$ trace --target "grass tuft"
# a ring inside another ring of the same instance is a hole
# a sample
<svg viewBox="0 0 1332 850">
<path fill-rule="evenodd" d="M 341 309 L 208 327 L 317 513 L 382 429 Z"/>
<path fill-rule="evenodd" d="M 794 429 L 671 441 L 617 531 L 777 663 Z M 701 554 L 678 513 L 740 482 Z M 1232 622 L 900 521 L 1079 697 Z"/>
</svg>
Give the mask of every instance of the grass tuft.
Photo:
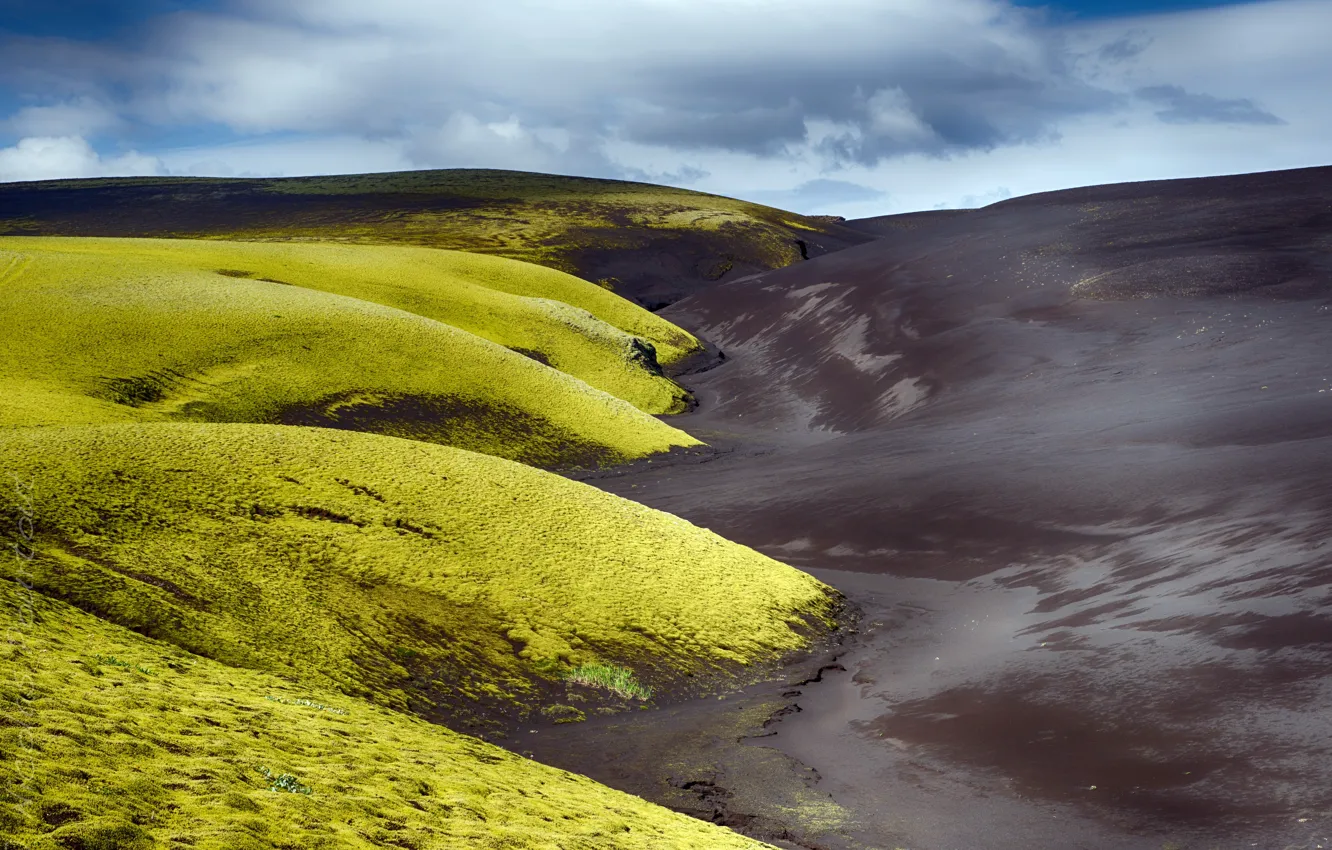
<svg viewBox="0 0 1332 850">
<path fill-rule="evenodd" d="M 630 669 L 612 664 L 584 664 L 576 667 L 567 674 L 567 680 L 573 683 L 586 685 L 606 689 L 626 698 L 645 701 L 651 698 L 652 690 L 638 682 Z"/>
<path fill-rule="evenodd" d="M 132 670 L 151 676 L 158 675 L 151 669 L 119 659 L 114 656 L 108 656 L 96 655 L 95 658 L 97 664 Z"/>
</svg>

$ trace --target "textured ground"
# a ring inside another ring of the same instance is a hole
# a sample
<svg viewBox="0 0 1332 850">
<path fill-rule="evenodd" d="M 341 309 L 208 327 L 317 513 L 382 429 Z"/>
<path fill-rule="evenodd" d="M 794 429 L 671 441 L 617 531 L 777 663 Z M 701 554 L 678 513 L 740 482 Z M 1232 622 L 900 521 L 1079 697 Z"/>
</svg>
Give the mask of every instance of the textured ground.
<svg viewBox="0 0 1332 850">
<path fill-rule="evenodd" d="M 1332 168 L 1296 172 L 1090 188 L 1015 199 L 975 211 L 847 223 L 879 236 L 874 242 L 752 277 L 731 274 L 661 314 L 723 348 L 726 359 L 700 357 L 683 380 L 698 392 L 700 409 L 677 422 L 717 450 L 619 470 L 592 481 L 812 571 L 863 609 L 862 633 L 817 681 L 681 706 L 644 723 L 614 718 L 528 733 L 538 759 L 591 774 L 688 811 L 809 847 L 1138 850 L 1332 847 L 1332 565 L 1322 539 L 1332 515 L 1332 372 L 1327 345 L 1332 304 Z"/>
<path fill-rule="evenodd" d="M 662 315 L 722 346 L 725 363 L 688 379 L 702 406 L 680 424 L 724 450 L 713 460 L 601 479 L 599 485 L 693 520 L 819 575 L 863 605 L 866 631 L 838 672 L 807 688 L 769 741 L 821 774 L 820 788 L 850 812 L 868 846 L 939 850 L 962 846 L 991 848 L 1330 847 L 1332 832 L 1332 561 L 1324 542 L 1332 511 L 1332 168 L 1090 188 L 1021 198 L 904 228 L 878 221 L 879 241 L 710 291 L 677 304 Z"/>
<path fill-rule="evenodd" d="M 498 458 L 400 439 L 320 429 L 259 425 L 159 424 L 136 426 L 18 428 L 0 431 L 0 463 L 36 494 L 27 520 L 38 556 L 26 566 L 31 587 L 109 620 L 222 663 L 271 672 L 424 716 L 458 730 L 493 732 L 558 709 L 577 715 L 602 707 L 582 693 L 579 712 L 569 706 L 562 680 L 578 664 L 626 665 L 658 692 L 689 691 L 691 681 L 714 683 L 739 665 L 770 661 L 801 648 L 838 605 L 830 590 L 804 574 L 678 519 L 584 485 Z M 6 487 L 0 505 L 10 515 L 25 509 Z"/>
<path fill-rule="evenodd" d="M 225 666 L 131 632 L 8 581 L 0 581 L 0 603 L 10 616 L 0 660 L 0 846 L 33 850 L 189 848 L 227 850 L 400 847 L 427 850 L 530 848 L 534 850 L 691 850 L 698 847 L 759 850 L 761 844 L 412 717 L 322 689 L 303 687 L 275 675 Z"/>
<path fill-rule="evenodd" d="M 0 658 L 0 845 L 32 848 L 271 847 L 750 847 L 756 843 L 453 733 L 536 733 L 757 680 L 837 626 L 841 597 L 811 577 L 681 520 L 503 458 L 555 469 L 710 458 L 706 446 L 648 415 L 685 409 L 690 398 L 661 373 L 709 360 L 688 334 L 595 284 L 510 259 L 405 246 L 308 244 L 309 240 L 431 242 L 421 235 L 453 234 L 476 250 L 569 266 L 567 247 L 612 249 L 644 259 L 702 246 L 701 282 L 734 272 L 733 248 L 751 271 L 797 261 L 811 246 L 788 237 L 826 225 L 766 208 L 654 187 L 597 184 L 535 175 L 463 173 L 456 200 L 439 186 L 459 174 L 294 181 L 99 181 L 0 189 L 10 232 L 153 232 L 246 237 L 257 241 L 0 238 L 0 366 L 0 461 L 6 561 L 0 588 L 6 634 Z M 468 226 L 436 214 L 465 206 Z M 806 813 L 836 806 L 795 796 Z"/>
</svg>

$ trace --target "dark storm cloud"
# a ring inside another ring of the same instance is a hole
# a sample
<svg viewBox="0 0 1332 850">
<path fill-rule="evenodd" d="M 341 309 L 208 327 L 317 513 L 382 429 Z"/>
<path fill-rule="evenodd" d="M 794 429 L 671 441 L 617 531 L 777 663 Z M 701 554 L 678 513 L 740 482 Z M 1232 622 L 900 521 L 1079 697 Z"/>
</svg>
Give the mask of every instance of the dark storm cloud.
<svg viewBox="0 0 1332 850">
<path fill-rule="evenodd" d="M 624 139 L 694 149 L 711 148 L 764 155 L 782 154 L 790 145 L 807 139 L 809 126 L 820 121 L 835 125 L 815 148 L 843 164 L 874 165 L 886 158 L 911 153 L 938 155 L 1052 138 L 1054 125 L 1068 117 L 1118 108 L 1125 99 L 1077 78 L 1057 41 L 1024 30 L 1020 46 L 973 45 L 969 50 L 914 44 L 880 52 L 866 50 L 835 59 L 832 54 L 805 61 L 759 55 L 742 67 L 729 62 L 706 68 L 679 67 L 650 80 L 645 88 L 655 100 L 671 104 L 671 110 L 646 123 L 634 118 L 619 125 Z"/>
<path fill-rule="evenodd" d="M 1103 46 L 1096 53 L 1102 61 L 1111 63 L 1122 62 L 1132 59 L 1142 53 L 1151 43 L 1150 39 L 1126 35 Z"/>
<path fill-rule="evenodd" d="M 243 139 L 338 139 L 351 152 L 375 144 L 386 167 L 488 166 L 635 178 L 647 162 L 676 184 L 700 179 L 682 169 L 686 161 L 720 173 L 719 154 L 799 170 L 804 180 L 826 169 L 871 167 L 912 154 L 944 159 L 1059 139 L 1071 119 L 1118 113 L 1131 102 L 1130 87 L 1104 69 L 1141 66 L 1160 34 L 1134 25 L 1076 47 L 1070 32 L 1003 0 L 831 0 L 814 8 L 805 0 L 581 0 L 575 15 L 559 0 L 500 0 L 477 4 L 416 0 L 216 0 L 208 12 L 185 0 L 155 0 L 161 8 L 186 9 L 102 38 L 0 37 L 0 101 L 19 105 L 0 115 L 0 150 L 25 138 L 93 139 L 100 149 L 117 149 L 209 130 L 221 144 Z M 1197 95 L 1176 86 L 1156 85 L 1138 93 L 1159 108 L 1161 122 L 1280 122 L 1251 101 Z M 1145 80 L 1194 86 L 1194 79 L 1165 73 Z"/>
<path fill-rule="evenodd" d="M 149 28 L 153 37 L 94 43 L 46 39 L 0 44 L 0 82 L 44 96 L 43 107 L 78 98 L 85 108 L 160 126 L 212 125 L 247 134 L 316 133 L 402 140 L 409 159 L 422 165 L 494 149 L 514 158 L 535 157 L 537 167 L 586 167 L 592 146 L 619 141 L 683 151 L 722 151 L 777 159 L 804 145 L 839 164 L 869 164 L 910 152 L 941 155 L 1051 137 L 1062 118 L 1113 107 L 1115 98 L 1076 77 L 1058 34 L 1000 0 L 832 0 L 813 14 L 804 2 L 772 0 L 760 12 L 743 0 L 684 0 L 669 4 L 645 0 L 587 0 L 577 16 L 555 0 L 523 0 L 467 5 L 409 0 L 381 0 L 369 6 L 350 0 L 232 0 L 221 12 L 173 14 Z M 575 135 L 576 145 L 551 143 L 551 133 Z"/>
<path fill-rule="evenodd" d="M 661 145 L 689 150 L 706 149 L 721 149 L 769 156 L 783 153 L 788 144 L 803 141 L 806 135 L 804 110 L 793 102 L 781 108 L 751 108 L 725 112 L 691 112 L 678 109 L 628 117 L 619 127 L 621 137 L 632 142 Z"/>
<path fill-rule="evenodd" d="M 886 159 L 913 153 L 941 156 L 972 150 L 987 151 L 1002 146 L 1057 138 L 1056 124 L 1066 117 L 1112 110 L 1121 103 L 1123 97 L 1072 81 L 1031 79 L 1009 74 L 973 75 L 968 79 L 914 80 L 896 89 L 883 89 L 866 100 L 857 119 L 844 131 L 823 139 L 818 147 L 837 163 L 873 166 Z"/>
<path fill-rule="evenodd" d="M 1200 123 L 1219 123 L 1273 125 L 1285 123 L 1282 119 L 1260 108 L 1249 98 L 1222 99 L 1211 95 L 1190 93 L 1178 86 L 1162 85 L 1138 89 L 1136 93 L 1139 97 L 1164 107 L 1155 114 L 1164 122 L 1177 124 Z"/>
</svg>

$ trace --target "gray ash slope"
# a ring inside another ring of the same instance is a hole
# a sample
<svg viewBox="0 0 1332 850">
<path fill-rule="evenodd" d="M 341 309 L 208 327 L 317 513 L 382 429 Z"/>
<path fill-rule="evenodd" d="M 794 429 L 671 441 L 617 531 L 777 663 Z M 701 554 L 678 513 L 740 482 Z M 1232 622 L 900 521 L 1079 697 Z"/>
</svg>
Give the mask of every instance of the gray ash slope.
<svg viewBox="0 0 1332 850">
<path fill-rule="evenodd" d="M 776 742 L 820 771 L 828 790 L 864 819 L 865 836 L 922 847 L 1159 847 L 1165 838 L 1220 847 L 1316 846 L 1332 828 L 1332 554 L 1325 544 L 1332 502 L 1332 167 L 1239 176 L 1103 186 L 1023 197 L 907 228 L 880 224 L 877 241 L 693 295 L 662 314 L 718 344 L 728 356 L 718 367 L 690 377 L 701 407 L 675 424 L 735 449 L 707 463 L 672 466 L 599 482 L 599 486 L 672 512 L 818 574 L 863 600 L 873 622 L 848 674 L 783 722 Z"/>
</svg>

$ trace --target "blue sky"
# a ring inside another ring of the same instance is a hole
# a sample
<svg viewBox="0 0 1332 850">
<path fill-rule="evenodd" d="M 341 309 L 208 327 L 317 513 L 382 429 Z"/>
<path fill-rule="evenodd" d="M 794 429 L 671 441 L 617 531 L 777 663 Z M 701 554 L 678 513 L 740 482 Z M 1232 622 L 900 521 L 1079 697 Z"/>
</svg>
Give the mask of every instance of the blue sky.
<svg viewBox="0 0 1332 850">
<path fill-rule="evenodd" d="M 1321 0 L 1207 3 L 1184 0 L 1040 3 L 994 0 L 820 0 L 816 16 L 807 0 L 580 0 L 580 15 L 569 15 L 567 0 L 210 0 L 0 0 L 0 181 L 126 174 L 287 175 L 449 167 L 494 167 L 646 180 L 753 199 L 806 212 L 856 215 L 985 204 L 1014 195 L 1094 183 L 1207 175 L 1328 164 L 1332 119 L 1324 105 L 1332 69 L 1323 34 L 1332 31 L 1332 2 Z"/>
<path fill-rule="evenodd" d="M 0 0 L 0 29 L 31 35 L 77 38 L 100 38 L 113 37 L 157 16 L 185 10 L 214 10 L 225 6 L 220 0 L 58 0 Z M 1053 3 L 1036 0 L 1022 0 L 1015 5 L 1030 7 L 1049 7 L 1057 14 L 1086 19 L 1121 17 L 1239 4 L 1201 0 L 1073 0 Z"/>
<path fill-rule="evenodd" d="M 1246 0 L 1236 0 L 1232 2 L 1218 2 L 1206 0 L 1070 0 L 1066 2 L 1038 2 L 1034 0 L 1022 0 L 1015 5 L 1027 7 L 1049 7 L 1056 17 L 1075 18 L 1085 20 L 1119 18 L 1212 8 L 1230 5 L 1240 5 Z"/>
<path fill-rule="evenodd" d="M 94 39 L 110 38 L 124 35 L 136 26 L 159 16 L 185 10 L 205 10 L 219 8 L 221 4 L 212 0 L 69 0 L 0 0 L 0 30 L 36 36 Z"/>
</svg>

